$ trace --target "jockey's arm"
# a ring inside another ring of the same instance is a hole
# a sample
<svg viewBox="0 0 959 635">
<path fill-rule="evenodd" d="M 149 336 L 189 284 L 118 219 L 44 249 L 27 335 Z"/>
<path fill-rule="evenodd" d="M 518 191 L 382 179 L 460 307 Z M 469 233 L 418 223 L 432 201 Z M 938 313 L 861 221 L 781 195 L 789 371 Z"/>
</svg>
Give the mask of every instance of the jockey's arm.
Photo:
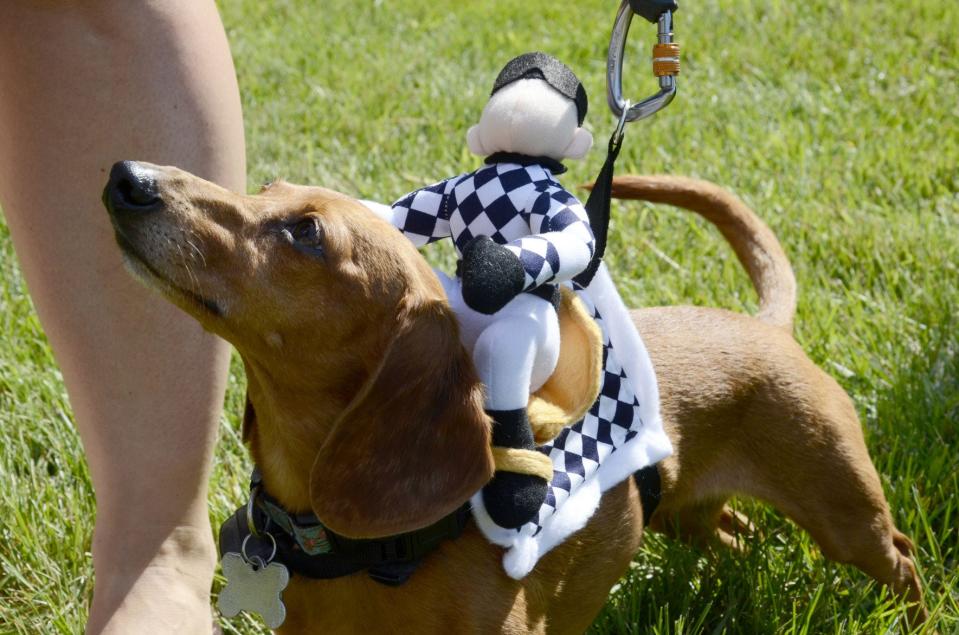
<svg viewBox="0 0 959 635">
<path fill-rule="evenodd" d="M 530 228 L 535 233 L 510 242 L 505 245 L 519 260 L 522 265 L 525 275 L 523 291 L 527 291 L 547 283 L 563 282 L 572 278 L 588 266 L 594 250 L 594 238 L 585 208 L 576 198 L 561 188 L 552 187 L 533 196 L 527 206 Z"/>
<path fill-rule="evenodd" d="M 402 231 L 417 248 L 451 235 L 446 203 L 452 179 L 447 180 L 416 190 L 399 199 L 389 207 L 368 201 L 361 201 L 370 209 Z"/>
</svg>

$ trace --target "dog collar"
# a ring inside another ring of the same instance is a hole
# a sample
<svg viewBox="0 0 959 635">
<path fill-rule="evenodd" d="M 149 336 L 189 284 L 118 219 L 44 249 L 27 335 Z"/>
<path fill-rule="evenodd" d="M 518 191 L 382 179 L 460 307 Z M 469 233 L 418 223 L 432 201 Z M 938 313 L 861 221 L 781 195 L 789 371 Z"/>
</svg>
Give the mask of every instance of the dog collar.
<svg viewBox="0 0 959 635">
<path fill-rule="evenodd" d="M 245 539 L 252 538 L 246 552 L 255 556 L 257 548 L 266 551 L 261 557 L 266 557 L 272 546 L 272 541 L 255 539 L 254 528 L 258 534 L 269 534 L 277 544 L 274 560 L 284 564 L 291 572 L 313 579 L 334 579 L 365 570 L 374 581 L 395 587 L 406 582 L 424 557 L 435 549 L 445 540 L 459 538 L 470 516 L 468 503 L 432 525 L 416 531 L 375 539 L 350 539 L 332 532 L 313 514 L 293 514 L 285 510 L 279 502 L 265 491 L 259 470 L 255 468 L 251 476 L 250 499 L 221 526 L 219 534 L 220 557 L 229 552 L 239 552 Z"/>
</svg>

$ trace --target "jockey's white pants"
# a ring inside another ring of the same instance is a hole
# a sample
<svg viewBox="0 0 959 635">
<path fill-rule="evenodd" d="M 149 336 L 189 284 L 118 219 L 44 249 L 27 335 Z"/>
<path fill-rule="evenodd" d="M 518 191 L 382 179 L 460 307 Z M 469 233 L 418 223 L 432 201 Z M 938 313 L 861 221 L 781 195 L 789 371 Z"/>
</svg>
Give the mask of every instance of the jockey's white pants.
<svg viewBox="0 0 959 635">
<path fill-rule="evenodd" d="M 472 355 L 479 377 L 486 387 L 486 408 L 492 410 L 512 410 L 526 407 L 531 393 L 540 388 L 555 370 L 560 350 L 560 333 L 556 310 L 550 302 L 528 293 L 521 293 L 494 315 L 487 315 L 473 310 L 463 302 L 460 278 L 451 278 L 441 271 L 435 271 L 459 320 L 462 343 Z"/>
</svg>

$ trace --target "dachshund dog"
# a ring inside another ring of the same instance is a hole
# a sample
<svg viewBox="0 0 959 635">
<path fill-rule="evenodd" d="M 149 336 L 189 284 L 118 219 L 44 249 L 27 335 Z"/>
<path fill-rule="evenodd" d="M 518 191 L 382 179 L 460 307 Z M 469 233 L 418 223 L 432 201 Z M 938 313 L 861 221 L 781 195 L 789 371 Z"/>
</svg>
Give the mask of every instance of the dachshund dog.
<svg viewBox="0 0 959 635">
<path fill-rule="evenodd" d="M 350 197 L 325 189 L 276 182 L 253 196 L 235 194 L 175 168 L 123 161 L 113 168 L 104 196 L 127 267 L 139 278 L 236 347 L 244 361 L 249 386 L 244 435 L 267 490 L 291 513 L 315 513 L 334 533 L 357 538 L 380 537 L 421 528 L 455 511 L 494 473 L 481 389 L 438 280 L 423 258 L 404 236 Z M 501 551 L 469 524 L 459 539 L 443 542 L 402 586 L 389 588 L 360 573 L 325 581 L 294 576 L 283 595 L 288 615 L 279 632 L 581 633 L 589 626 L 639 547 L 644 526 L 734 545 L 736 516 L 724 503 L 733 494 L 757 497 L 775 506 L 811 534 L 828 558 L 855 565 L 911 603 L 914 622 L 927 617 L 908 538 L 895 528 L 851 401 L 837 383 L 808 360 L 790 334 L 796 291 L 791 267 L 774 235 L 742 202 L 713 184 L 685 178 L 659 176 L 618 178 L 615 196 L 667 203 L 696 211 L 720 229 L 749 273 L 761 299 L 758 317 L 701 307 L 661 307 L 636 310 L 633 318 L 650 352 L 660 385 L 664 425 L 676 452 L 658 465 L 662 486 L 661 503 L 647 520 L 632 478 L 607 491 L 589 524 L 551 552 L 521 581 L 504 575 Z"/>
</svg>

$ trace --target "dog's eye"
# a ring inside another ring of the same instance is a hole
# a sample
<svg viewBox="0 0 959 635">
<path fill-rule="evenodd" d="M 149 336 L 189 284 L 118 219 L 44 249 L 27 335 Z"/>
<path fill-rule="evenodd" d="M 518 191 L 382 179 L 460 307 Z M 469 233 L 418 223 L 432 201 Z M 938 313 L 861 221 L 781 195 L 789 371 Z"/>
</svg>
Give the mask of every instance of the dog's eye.
<svg viewBox="0 0 959 635">
<path fill-rule="evenodd" d="M 261 185 L 259 192 L 261 194 L 269 191 L 273 186 L 277 184 L 280 179 L 275 177 L 274 178 L 264 181 Z"/>
<path fill-rule="evenodd" d="M 299 244 L 314 246 L 319 242 L 320 235 L 318 227 L 314 219 L 305 219 L 296 223 L 291 230 L 291 234 L 295 242 Z"/>
<path fill-rule="evenodd" d="M 305 218 L 294 223 L 283 229 L 283 234 L 294 247 L 302 251 L 315 255 L 322 255 L 322 231 L 316 219 L 312 218 Z"/>
</svg>

